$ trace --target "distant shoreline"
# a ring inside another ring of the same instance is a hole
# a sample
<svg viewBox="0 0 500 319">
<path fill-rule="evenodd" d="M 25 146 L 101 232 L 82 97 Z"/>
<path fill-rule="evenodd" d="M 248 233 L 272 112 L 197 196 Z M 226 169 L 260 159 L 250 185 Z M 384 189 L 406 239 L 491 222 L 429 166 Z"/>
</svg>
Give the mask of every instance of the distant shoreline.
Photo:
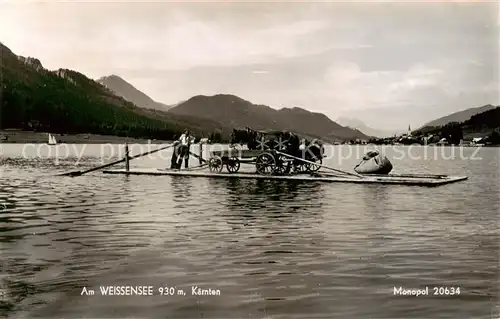
<svg viewBox="0 0 500 319">
<path fill-rule="evenodd" d="M 123 144 L 127 143 L 132 144 L 169 144 L 173 142 L 172 140 L 164 140 L 146 139 L 125 137 L 109 135 L 89 134 L 52 134 L 60 144 Z M 40 132 L 16 130 L 0 130 L 0 144 L 48 144 L 48 132 Z M 387 144 L 369 143 L 367 144 L 331 144 L 334 145 L 350 145 L 354 146 L 358 145 L 395 146 L 410 146 L 412 145 L 394 144 Z M 490 145 L 480 145 L 483 147 L 500 147 L 497 143 Z M 477 145 L 457 145 L 455 146 L 470 147 L 477 147 Z M 436 145 L 430 144 L 426 146 L 441 146 L 448 147 L 454 145 Z"/>
<path fill-rule="evenodd" d="M 127 143 L 140 144 L 160 144 L 171 143 L 172 141 L 163 140 L 145 139 L 107 135 L 89 134 L 53 134 L 58 142 L 58 143 L 71 144 L 123 144 Z M 31 143 L 36 144 L 44 144 L 48 143 L 48 132 L 39 132 L 15 130 L 0 130 L 0 144 L 6 143 L 17 144 L 27 144 Z"/>
</svg>

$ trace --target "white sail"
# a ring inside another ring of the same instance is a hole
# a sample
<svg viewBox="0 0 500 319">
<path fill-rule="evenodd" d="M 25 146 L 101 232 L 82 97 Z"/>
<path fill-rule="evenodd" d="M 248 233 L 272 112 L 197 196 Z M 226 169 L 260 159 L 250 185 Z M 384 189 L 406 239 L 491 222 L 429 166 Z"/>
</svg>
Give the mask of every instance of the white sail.
<svg viewBox="0 0 500 319">
<path fill-rule="evenodd" d="M 49 133 L 48 144 L 51 145 L 56 145 L 57 143 L 56 139 L 55 138 L 52 134 Z"/>
</svg>

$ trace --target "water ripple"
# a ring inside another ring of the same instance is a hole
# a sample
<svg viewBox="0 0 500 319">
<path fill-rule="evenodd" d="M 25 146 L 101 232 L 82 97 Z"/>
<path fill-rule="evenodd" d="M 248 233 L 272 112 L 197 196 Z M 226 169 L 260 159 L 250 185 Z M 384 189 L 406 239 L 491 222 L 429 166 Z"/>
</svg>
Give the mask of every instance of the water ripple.
<svg viewBox="0 0 500 319">
<path fill-rule="evenodd" d="M 103 176 L 97 173 L 71 178 L 53 176 L 64 171 L 91 167 L 103 161 L 95 155 L 82 158 L 76 167 L 73 158 L 54 164 L 54 159 L 3 157 L 0 188 L 0 249 L 2 260 L 0 269 L 0 314 L 13 318 L 32 317 L 51 318 L 76 317 L 123 318 L 470 318 L 490 318 L 495 316 L 498 297 L 500 236 L 498 224 L 499 153 L 492 149 L 484 149 L 481 155 L 489 166 L 476 162 L 437 162 L 435 166 L 448 172 L 466 168 L 469 181 L 436 188 L 416 188 L 376 185 L 346 185 L 256 180 L 189 179 L 173 177 L 123 176 Z M 187 296 L 121 297 L 85 297 L 80 294 L 83 286 L 99 291 L 101 285 L 147 285 L 174 287 L 185 290 Z M 414 288 L 441 286 L 461 288 L 460 296 L 394 297 L 393 288 L 399 287 Z M 401 171 L 431 171 L 437 168 L 424 161 L 416 163 L 399 162 L 395 166 Z M 191 286 L 220 289 L 221 297 L 191 296 Z"/>
</svg>

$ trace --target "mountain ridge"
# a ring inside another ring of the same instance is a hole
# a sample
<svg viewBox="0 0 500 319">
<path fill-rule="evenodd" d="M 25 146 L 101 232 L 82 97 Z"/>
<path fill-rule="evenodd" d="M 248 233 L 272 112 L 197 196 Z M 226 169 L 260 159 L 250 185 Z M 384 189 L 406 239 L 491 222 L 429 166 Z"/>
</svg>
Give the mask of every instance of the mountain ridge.
<svg viewBox="0 0 500 319">
<path fill-rule="evenodd" d="M 138 89 L 118 75 L 113 74 L 108 76 L 104 76 L 100 78 L 96 81 L 109 89 L 117 95 L 122 97 L 140 107 L 148 109 L 153 109 L 163 111 L 167 111 L 173 107 L 160 102 L 154 100 L 143 92 Z"/>
<path fill-rule="evenodd" d="M 232 94 L 217 94 L 212 96 L 198 95 L 192 97 L 186 101 L 172 108 L 169 112 L 176 114 L 196 116 L 219 121 L 225 125 L 229 125 L 241 128 L 246 127 L 250 127 L 259 130 L 283 130 L 295 132 L 299 134 L 317 137 L 328 141 L 332 141 L 356 139 L 368 139 L 368 136 L 357 130 L 344 127 L 328 118 L 325 114 L 310 111 L 299 107 L 275 109 L 269 106 L 260 104 L 254 104 L 247 100 Z"/>
<path fill-rule="evenodd" d="M 424 135 L 432 135 L 439 136 L 439 138 L 445 138 L 450 142 L 454 144 L 459 144 L 460 140 L 466 139 L 470 141 L 474 138 L 482 138 L 483 142 L 494 145 L 500 145 L 500 106 L 496 107 L 474 115 L 465 121 L 459 122 L 450 122 L 442 126 L 426 126 L 416 131 L 417 134 Z"/>
<path fill-rule="evenodd" d="M 477 114 L 483 113 L 490 110 L 494 109 L 498 107 L 491 104 L 487 104 L 482 106 L 470 108 L 452 113 L 448 115 L 441 117 L 426 123 L 418 129 L 422 129 L 426 127 L 436 127 L 443 126 L 450 123 L 455 122 L 460 122 L 458 123 L 464 122 L 468 120 L 473 116 Z"/>
</svg>

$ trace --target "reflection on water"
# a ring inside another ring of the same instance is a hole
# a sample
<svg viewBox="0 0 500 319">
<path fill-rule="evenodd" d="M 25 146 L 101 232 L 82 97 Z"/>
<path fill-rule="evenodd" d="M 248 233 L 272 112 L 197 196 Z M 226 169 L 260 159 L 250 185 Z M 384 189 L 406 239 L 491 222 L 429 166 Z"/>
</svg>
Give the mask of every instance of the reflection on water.
<svg viewBox="0 0 500 319">
<path fill-rule="evenodd" d="M 481 318 L 493 318 L 498 297 L 499 231 L 498 222 L 499 152 L 485 149 L 481 155 L 485 162 L 440 162 L 435 165 L 452 172 L 465 169 L 470 180 L 437 188 L 309 183 L 290 181 L 278 181 L 173 177 L 123 176 L 91 174 L 75 178 L 54 177 L 56 173 L 67 171 L 69 167 L 54 167 L 50 161 L 18 158 L 5 159 L 0 182 L 0 272 L 0 317 L 89 318 Z M 81 296 L 82 287 L 98 290 L 101 285 L 164 285 L 185 290 L 186 296 L 121 297 Z M 460 296 L 405 297 L 392 295 L 394 286 L 412 288 L 443 286 L 461 288 Z M 217 297 L 191 295 L 191 286 L 219 289 L 222 295 Z M 96 157 L 81 162 L 81 167 L 90 167 L 100 160 Z M 407 167 L 418 171 L 428 163 L 406 163 Z"/>
<path fill-rule="evenodd" d="M 215 188 L 223 186 L 227 191 L 227 204 L 230 208 L 235 205 L 241 209 L 251 210 L 268 207 L 284 207 L 289 209 L 298 208 L 295 206 L 289 206 L 292 201 L 307 201 L 311 204 L 321 205 L 321 184 L 315 182 L 311 183 L 306 183 L 302 181 L 272 180 L 262 180 L 220 179 L 221 180 L 213 179 L 211 182 Z M 241 207 L 243 202 L 245 207 Z"/>
<path fill-rule="evenodd" d="M 190 200 L 192 196 L 191 188 L 196 187 L 194 180 L 180 176 L 174 176 L 171 178 L 171 186 L 172 194 L 174 201 L 180 205 Z"/>
</svg>

